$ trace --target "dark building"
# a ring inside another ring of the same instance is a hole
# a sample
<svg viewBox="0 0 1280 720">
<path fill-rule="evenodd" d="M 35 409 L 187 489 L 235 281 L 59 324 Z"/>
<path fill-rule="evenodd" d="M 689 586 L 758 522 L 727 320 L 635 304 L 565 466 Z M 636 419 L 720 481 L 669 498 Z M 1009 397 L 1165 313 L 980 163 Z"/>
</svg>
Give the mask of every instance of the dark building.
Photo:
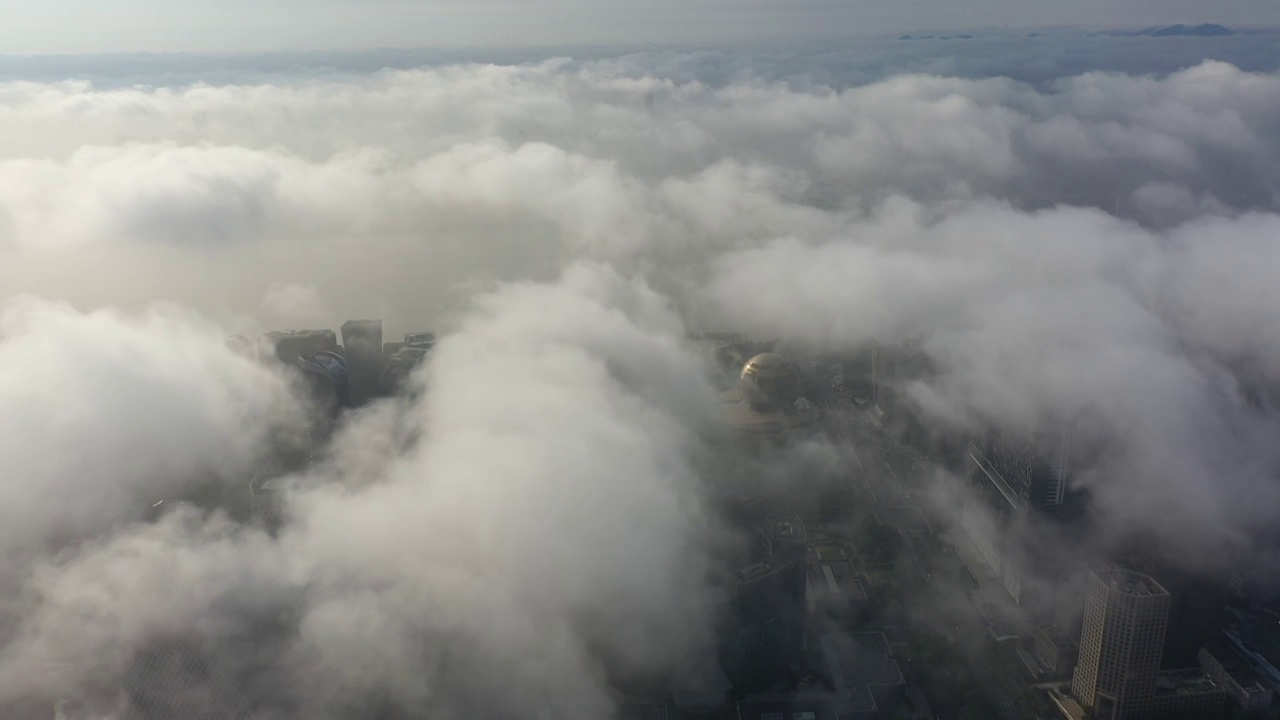
<svg viewBox="0 0 1280 720">
<path fill-rule="evenodd" d="M 1035 605 L 1048 598 L 1024 597 L 1025 573 L 1032 569 L 1042 573 L 1063 572 L 1066 568 L 1055 568 L 1056 561 L 1049 555 L 1052 547 L 1029 541 L 1044 529 L 1043 521 L 1063 522 L 1077 517 L 1082 509 L 1083 496 L 1071 490 L 1069 480 L 1073 454 L 1069 431 L 1059 429 L 1052 432 L 1015 435 L 994 433 L 968 446 L 972 498 L 964 513 L 964 525 L 980 557 L 1018 605 Z"/>
<path fill-rule="evenodd" d="M 804 612 L 803 583 L 800 597 L 796 598 L 795 587 L 796 567 L 789 561 L 773 555 L 756 556 L 732 573 L 734 623 L 727 649 L 726 668 L 736 688 L 766 688 L 791 677 L 802 662 L 804 654 Z M 803 581 L 802 567 L 799 571 Z"/>
<path fill-rule="evenodd" d="M 312 330 L 274 331 L 259 336 L 257 343 L 257 356 L 260 362 L 278 362 L 292 364 L 300 357 L 310 357 L 320 351 L 335 352 L 339 349 L 336 334 L 330 329 L 314 329 Z"/>
<path fill-rule="evenodd" d="M 789 562 L 787 581 L 789 585 L 789 602 L 798 602 L 801 607 L 804 603 L 808 548 L 806 528 L 797 514 L 770 518 L 766 521 L 770 543 L 770 553 Z"/>
<path fill-rule="evenodd" d="M 384 368 L 382 320 L 352 320 L 344 323 L 341 328 L 343 350 L 348 362 L 350 378 L 350 390 L 352 405 L 358 407 L 368 402 L 380 394 L 381 380 Z"/>
<path fill-rule="evenodd" d="M 1155 691 L 1147 717 L 1153 720 L 1221 720 L 1227 698 L 1226 691 L 1199 669 L 1161 672 L 1157 677 Z"/>
<path fill-rule="evenodd" d="M 1165 559 L 1159 548 L 1153 545 L 1144 545 L 1129 553 L 1123 564 L 1130 569 L 1152 577 L 1170 593 L 1169 625 L 1162 657 L 1162 667 L 1169 669 L 1197 666 L 1199 649 L 1223 627 L 1230 592 L 1229 573 L 1226 569 L 1217 574 L 1193 573 Z"/>
<path fill-rule="evenodd" d="M 309 356 L 301 356 L 294 362 L 302 372 L 312 399 L 325 414 L 335 416 L 340 408 L 351 406 L 347 359 L 335 352 L 319 351 Z"/>
<path fill-rule="evenodd" d="M 1076 665 L 1079 649 L 1074 640 L 1060 628 L 1055 625 L 1045 625 L 1037 628 L 1034 638 L 1034 657 L 1045 677 L 1067 677 Z"/>
<path fill-rule="evenodd" d="M 429 350 L 435 346 L 436 340 L 436 336 L 434 332 L 428 331 L 420 331 L 405 334 L 404 339 L 404 346 L 407 347 Z"/>
<path fill-rule="evenodd" d="M 823 635 L 820 640 L 823 662 L 823 684 L 819 687 L 807 687 L 797 692 L 786 694 L 749 694 L 737 704 L 737 717 L 741 720 L 793 720 L 870 720 L 881 717 L 881 708 L 892 704 L 904 695 L 905 679 L 882 633 L 835 633 Z"/>
<path fill-rule="evenodd" d="M 689 656 L 673 675 L 669 687 L 672 704 L 672 715 L 680 720 L 723 720 L 732 689 L 731 681 L 715 658 L 701 653 Z"/>
<path fill-rule="evenodd" d="M 1069 477 L 1072 463 L 1072 448 L 1069 428 L 1064 426 L 1046 433 L 991 433 L 983 442 L 970 444 L 970 453 L 974 468 L 975 479 L 993 485 L 1011 506 L 1028 508 L 1047 515 L 1055 515 L 1070 509 Z"/>
<path fill-rule="evenodd" d="M 852 563 L 845 558 L 826 561 L 815 557 L 807 572 L 806 599 L 810 613 L 825 618 L 830 618 L 833 623 L 844 624 L 862 619 L 869 610 L 868 594 Z"/>
<path fill-rule="evenodd" d="M 403 342 L 383 343 L 383 369 L 379 382 L 379 390 L 384 395 L 396 395 L 409 388 L 409 380 L 412 373 L 424 363 L 436 345 L 435 333 L 426 331 L 405 334 Z"/>
<path fill-rule="evenodd" d="M 1273 690 L 1254 669 L 1253 663 L 1224 636 L 1219 634 L 1209 639 L 1199 653 L 1200 666 L 1203 672 L 1225 690 L 1230 702 L 1231 718 L 1260 718 L 1271 707 L 1273 700 Z"/>
</svg>

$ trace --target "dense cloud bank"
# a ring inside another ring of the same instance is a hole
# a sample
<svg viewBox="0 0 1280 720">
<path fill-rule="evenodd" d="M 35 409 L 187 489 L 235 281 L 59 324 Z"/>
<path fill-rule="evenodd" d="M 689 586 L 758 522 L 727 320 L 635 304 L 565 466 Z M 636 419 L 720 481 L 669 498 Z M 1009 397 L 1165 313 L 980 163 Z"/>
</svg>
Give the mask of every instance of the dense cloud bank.
<svg viewBox="0 0 1280 720">
<path fill-rule="evenodd" d="M 811 242 L 851 236 L 867 213 L 891 196 L 905 196 L 943 213 L 950 204 L 996 197 L 1024 210 L 1060 203 L 1091 206 L 1155 227 L 1276 207 L 1279 78 L 1211 62 L 1162 78 L 1095 73 L 1062 80 L 1049 92 L 1003 79 L 970 80 L 908 75 L 841 91 L 750 80 L 717 87 L 550 62 L 531 66 L 455 66 L 289 85 L 197 86 L 167 90 L 96 90 L 77 82 L 0 86 L 0 220 L 0 245 L 10 249 L 0 276 L 11 287 L 93 304 L 150 297 L 132 275 L 139 267 L 163 286 L 198 265 L 205 271 L 162 294 L 227 316 L 252 314 L 275 282 L 314 284 L 345 307 L 361 303 L 433 315 L 448 307 L 458 276 L 473 281 L 552 274 L 563 259 L 579 255 L 667 267 L 788 236 Z M 83 272 L 49 251 L 104 253 L 115 272 Z M 365 258 L 360 274 L 345 270 Z"/>
<path fill-rule="evenodd" d="M 702 516 L 696 471 L 711 393 L 685 337 L 690 327 L 740 329 L 840 352 L 879 340 L 917 340 L 941 374 L 907 390 L 930 421 L 958 431 L 1072 421 L 1101 452 L 1078 476 L 1095 494 L 1103 537 L 1147 530 L 1198 566 L 1251 546 L 1276 522 L 1274 390 L 1280 371 L 1274 278 L 1280 267 L 1280 76 L 1211 61 L 1160 77 L 1096 72 L 1037 86 L 1008 79 L 909 74 L 836 88 L 747 73 L 714 83 L 643 69 L 648 57 L 609 61 L 447 66 L 283 83 L 101 89 L 80 82 L 0 84 L 0 288 L 71 302 L 13 301 L 0 320 L 0 533 L 5 619 L 0 694 L 119 685 L 131 658 L 162 640 L 208 643 L 224 682 L 279 713 L 316 717 L 377 698 L 395 706 L 492 716 L 545 708 L 555 716 L 600 718 L 609 706 L 609 673 L 658 671 L 699 648 L 701 566 L 716 533 Z M 244 478 L 267 441 L 297 429 L 282 380 L 225 350 L 220 335 L 299 324 L 332 326 L 351 316 L 384 316 L 391 332 L 434 327 L 445 337 L 426 373 L 426 400 L 378 406 L 351 418 L 279 537 L 182 510 L 145 528 L 132 522 L 134 503 L 216 472 Z M 243 651 L 240 637 L 261 622 L 277 640 Z M 145 308 L 173 300 L 196 311 Z M 272 688 L 245 691 L 245 673 Z"/>
<path fill-rule="evenodd" d="M 534 709 L 583 720 L 607 716 L 612 702 L 604 672 L 649 673 L 669 667 L 698 646 L 707 618 L 699 603 L 704 539 L 711 533 L 689 465 L 710 396 L 696 360 L 683 347 L 685 331 L 664 298 L 599 266 L 581 266 L 553 286 L 515 285 L 482 297 L 457 333 L 443 341 L 430 368 L 431 396 L 422 404 L 397 410 L 411 442 L 389 443 L 384 407 L 353 419 L 335 445 L 338 456 L 316 470 L 317 489 L 300 497 L 293 519 L 277 538 L 181 507 L 155 525 L 126 524 L 150 498 L 173 492 L 198 468 L 221 456 L 234 488 L 247 481 L 248 442 L 277 422 L 272 376 L 222 347 L 216 333 L 169 325 L 164 317 L 78 316 L 66 309 L 18 306 L 6 312 L 4 409 L 6 478 L 4 575 L 9 632 L 0 659 L 0 695 L 7 705 L 33 691 L 89 695 L 130 686 L 130 668 L 164 642 L 195 652 L 204 671 L 150 666 L 146 693 L 163 694 L 172 717 L 248 703 L 264 716 L 341 717 L 383 706 L 415 713 L 517 717 Z M 72 523 L 78 541 L 56 556 L 19 552 Z"/>
</svg>

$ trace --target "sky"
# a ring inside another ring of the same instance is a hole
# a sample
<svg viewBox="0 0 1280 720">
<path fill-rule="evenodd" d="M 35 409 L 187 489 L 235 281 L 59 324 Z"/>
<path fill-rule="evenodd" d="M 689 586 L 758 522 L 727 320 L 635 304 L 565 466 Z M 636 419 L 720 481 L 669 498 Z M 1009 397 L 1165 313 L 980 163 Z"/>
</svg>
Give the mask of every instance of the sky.
<svg viewBox="0 0 1280 720">
<path fill-rule="evenodd" d="M 900 388 L 928 423 L 962 435 L 1071 424 L 1097 453 L 1073 479 L 1095 497 L 1094 539 L 1077 560 L 1093 563 L 1140 533 L 1186 569 L 1223 568 L 1242 553 L 1274 558 L 1280 437 L 1280 295 L 1280 72 L 1274 33 L 1214 39 L 1093 38 L 1062 30 L 1040 39 L 978 38 L 963 46 L 911 41 L 704 51 L 653 49 L 484 62 L 419 54 L 316 55 L 301 63 L 257 55 L 240 65 L 178 57 L 7 63 L 0 87 L 0 708 L 34 696 L 112 697 L 144 660 L 195 652 L 211 671 L 202 679 L 177 676 L 166 717 L 188 717 L 201 702 L 249 702 L 260 718 L 354 716 L 376 698 L 414 717 L 550 715 L 597 720 L 613 707 L 612 677 L 667 672 L 706 656 L 718 599 L 706 572 L 737 539 L 708 511 L 708 466 L 717 467 L 715 395 L 694 331 L 737 329 L 814 350 L 851 354 L 876 339 L 917 343 L 938 373 Z M 147 523 L 144 510 L 210 480 L 239 494 L 279 445 L 298 441 L 306 412 L 285 377 L 230 350 L 226 336 L 308 326 L 333 328 L 352 317 L 384 318 L 388 335 L 435 329 L 441 344 L 413 381 L 421 393 L 350 414 L 286 503 L 278 532 L 185 506 Z M 802 467 L 787 457 L 760 472 L 793 479 Z M 946 496 L 964 486 L 939 470 Z"/>
<path fill-rule="evenodd" d="M 378 0 L 366 3 L 349 0 L 278 0 L 271 2 L 184 0 L 126 0 L 108 5 L 87 0 L 10 0 L 5 9 L 6 23 L 0 31 L 0 54 L 135 52 L 258 52 L 282 50 L 367 49 L 386 47 L 543 46 L 631 43 L 688 44 L 854 37 L 870 34 L 963 28 L 1015 28 L 1050 25 L 1123 26 L 1213 22 L 1241 26 L 1280 26 L 1280 11 L 1270 0 L 1137 0 L 1121 3 L 1090 0 L 1075 2 L 988 0 L 855 0 L 731 1 L 617 0 L 480 0 Z"/>
</svg>

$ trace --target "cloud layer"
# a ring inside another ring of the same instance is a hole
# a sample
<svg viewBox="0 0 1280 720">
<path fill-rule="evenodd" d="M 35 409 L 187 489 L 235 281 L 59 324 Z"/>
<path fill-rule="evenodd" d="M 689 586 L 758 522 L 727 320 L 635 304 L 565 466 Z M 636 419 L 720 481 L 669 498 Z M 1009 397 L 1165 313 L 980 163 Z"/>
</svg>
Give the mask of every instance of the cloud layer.
<svg viewBox="0 0 1280 720">
<path fill-rule="evenodd" d="M 743 329 L 826 350 L 855 350 L 871 340 L 916 340 L 941 372 L 908 391 L 929 421 L 959 432 L 1073 421 L 1101 452 L 1078 477 L 1093 490 L 1103 537 L 1151 532 L 1186 560 L 1205 565 L 1269 540 L 1276 498 L 1274 405 L 1280 330 L 1273 317 L 1280 223 L 1280 77 L 1212 61 L 1161 77 L 1098 71 L 1045 84 L 913 74 L 836 87 L 746 71 L 724 81 L 688 79 L 636 57 L 595 62 L 444 66 L 269 84 L 103 89 L 77 82 L 0 84 L 0 285 L 58 301 L 11 300 L 0 321 L 0 513 L 4 625 L 0 694 L 112 691 L 140 658 L 198 655 L 223 695 L 252 698 L 262 717 L 337 714 L 371 702 L 447 715 L 512 716 L 538 707 L 560 717 L 606 716 L 615 674 L 659 673 L 701 645 L 703 565 L 718 533 L 704 514 L 697 473 L 712 392 L 685 337 L 690 329 Z M 333 325 L 357 316 L 386 317 L 390 333 L 435 327 L 444 338 L 423 379 L 432 390 L 422 401 L 380 404 L 349 419 L 278 536 L 182 508 L 155 524 L 136 524 L 137 507 L 213 475 L 243 484 L 271 441 L 297 428 L 285 381 L 229 352 L 220 337 L 285 325 Z"/>
</svg>

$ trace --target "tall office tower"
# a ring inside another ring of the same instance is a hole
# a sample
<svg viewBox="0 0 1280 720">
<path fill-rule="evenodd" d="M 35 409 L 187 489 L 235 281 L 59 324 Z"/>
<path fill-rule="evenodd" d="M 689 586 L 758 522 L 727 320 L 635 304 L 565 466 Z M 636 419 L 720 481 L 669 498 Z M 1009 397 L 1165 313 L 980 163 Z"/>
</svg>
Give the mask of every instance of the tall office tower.
<svg viewBox="0 0 1280 720">
<path fill-rule="evenodd" d="M 1169 610 L 1169 593 L 1151 577 L 1127 570 L 1106 570 L 1092 573 L 1088 587 L 1078 663 L 1073 678 L 1072 693 L 1083 706 L 1092 707 L 1094 720 L 1127 720 L 1146 716 L 1154 709 L 1160 663 Z"/>
<path fill-rule="evenodd" d="M 976 472 L 982 473 L 1006 495 L 1011 503 L 1024 505 L 1043 513 L 1056 514 L 1062 509 L 1068 494 L 1068 479 L 1072 454 L 1070 426 L 1065 424 L 1050 431 L 1015 433 L 993 433 L 980 445 L 974 445 L 970 449 Z"/>
<path fill-rule="evenodd" d="M 363 405 L 379 393 L 380 380 L 384 369 L 383 346 L 383 329 L 381 320 L 352 320 L 344 323 L 341 328 L 344 353 L 348 362 L 351 403 L 355 406 Z"/>
</svg>

